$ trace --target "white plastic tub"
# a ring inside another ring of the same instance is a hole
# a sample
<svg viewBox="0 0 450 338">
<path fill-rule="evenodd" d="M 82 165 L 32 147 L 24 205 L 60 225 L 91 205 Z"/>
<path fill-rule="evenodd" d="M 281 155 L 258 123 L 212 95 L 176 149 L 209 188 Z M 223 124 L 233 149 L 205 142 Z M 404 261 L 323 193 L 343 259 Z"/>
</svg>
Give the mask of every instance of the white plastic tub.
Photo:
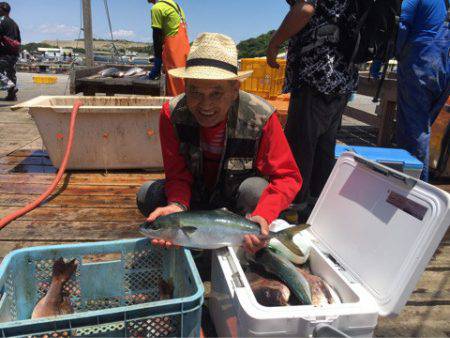
<svg viewBox="0 0 450 338">
<path fill-rule="evenodd" d="M 313 306 L 265 307 L 257 303 L 234 250 L 230 248 L 219 250 L 214 253 L 212 271 L 212 289 L 210 301 L 210 312 L 219 336 L 246 337 L 306 337 L 320 334 L 317 329 L 327 325 L 355 337 L 372 336 L 379 316 L 393 316 L 401 311 L 450 224 L 450 196 L 439 189 L 376 163 L 367 161 L 351 153 L 345 153 L 338 161 L 308 221 L 312 226 L 304 232 L 311 243 L 310 265 L 313 273 L 323 278 L 337 291 L 343 303 L 319 307 Z"/>
<path fill-rule="evenodd" d="M 73 147 L 67 169 L 116 169 L 159 168 L 163 167 L 159 136 L 159 115 L 162 105 L 169 98 L 144 96 L 111 97 L 55 96 L 41 96 L 13 107 L 13 109 L 28 108 L 37 126 L 43 140 L 44 145 L 54 166 L 59 167 L 63 158 L 69 134 L 69 124 L 72 107 L 76 100 L 80 100 L 83 104 L 78 113 L 75 128 L 75 134 Z"/>
</svg>

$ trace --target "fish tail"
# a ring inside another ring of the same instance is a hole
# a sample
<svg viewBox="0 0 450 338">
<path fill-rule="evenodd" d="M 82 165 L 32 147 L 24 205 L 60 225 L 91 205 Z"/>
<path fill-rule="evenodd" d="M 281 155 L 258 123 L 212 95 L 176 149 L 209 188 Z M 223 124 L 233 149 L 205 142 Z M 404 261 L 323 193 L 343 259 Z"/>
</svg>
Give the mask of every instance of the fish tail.
<svg viewBox="0 0 450 338">
<path fill-rule="evenodd" d="M 304 254 L 298 247 L 298 246 L 293 243 L 293 237 L 297 234 L 306 229 L 311 225 L 307 224 L 302 224 L 297 226 L 286 229 L 279 232 L 274 235 L 274 238 L 278 239 L 280 242 L 296 255 L 299 256 L 304 256 Z"/>
</svg>

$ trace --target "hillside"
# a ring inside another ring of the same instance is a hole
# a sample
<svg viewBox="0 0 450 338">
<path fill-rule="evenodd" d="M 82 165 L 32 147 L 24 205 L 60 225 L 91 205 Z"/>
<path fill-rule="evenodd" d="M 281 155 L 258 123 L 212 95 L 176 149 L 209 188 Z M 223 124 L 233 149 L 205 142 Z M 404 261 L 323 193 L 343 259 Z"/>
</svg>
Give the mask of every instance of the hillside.
<svg viewBox="0 0 450 338">
<path fill-rule="evenodd" d="M 47 47 L 45 48 L 53 47 L 72 48 L 75 52 L 80 53 L 84 53 L 84 44 L 83 40 L 45 40 L 38 43 L 34 42 L 22 45 L 22 48 L 32 52 L 36 51 L 38 47 Z M 150 43 L 128 41 L 126 40 L 117 40 L 113 43 L 115 43 L 117 49 L 122 53 L 126 50 L 142 53 L 150 54 L 153 53 L 152 44 Z M 111 41 L 107 40 L 102 40 L 94 39 L 93 43 L 94 47 L 94 51 L 101 52 L 111 52 Z"/>
<path fill-rule="evenodd" d="M 271 37 L 274 32 L 273 30 L 256 37 L 241 41 L 237 46 L 239 54 L 239 58 L 248 58 L 265 56 L 266 50 Z M 73 48 L 77 52 L 84 53 L 84 44 L 83 40 L 45 40 L 39 43 L 30 43 L 23 46 L 26 50 L 33 51 L 40 47 L 54 47 Z M 151 43 L 137 42 L 122 40 L 116 40 L 115 44 L 119 51 L 122 52 L 129 50 L 141 53 L 151 53 L 153 52 Z M 111 41 L 108 40 L 94 39 L 93 43 L 95 51 L 111 52 Z M 285 48 L 287 44 L 282 47 Z M 280 50 L 281 53 L 284 50 Z"/>
<path fill-rule="evenodd" d="M 76 41 L 78 40 L 45 40 L 41 43 L 53 46 L 57 46 L 65 48 L 84 48 L 84 43 L 82 40 Z M 127 41 L 127 40 L 118 40 L 114 42 L 118 49 L 143 48 L 147 47 L 151 44 L 148 43 Z M 107 40 L 93 40 L 94 50 L 103 51 L 109 51 L 111 47 L 111 41 Z"/>
<path fill-rule="evenodd" d="M 254 38 L 252 38 L 242 41 L 237 45 L 239 53 L 239 58 L 248 58 L 264 56 L 266 55 L 266 50 L 268 46 L 270 39 L 274 32 L 273 30 Z M 283 45 L 283 49 L 286 47 L 287 43 Z"/>
</svg>

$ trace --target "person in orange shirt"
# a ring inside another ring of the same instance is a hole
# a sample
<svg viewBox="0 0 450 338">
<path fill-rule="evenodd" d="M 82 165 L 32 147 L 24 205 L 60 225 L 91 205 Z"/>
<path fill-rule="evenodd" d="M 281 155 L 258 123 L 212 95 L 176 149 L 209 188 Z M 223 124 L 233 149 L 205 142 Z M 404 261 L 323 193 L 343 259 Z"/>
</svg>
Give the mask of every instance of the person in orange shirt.
<svg viewBox="0 0 450 338">
<path fill-rule="evenodd" d="M 155 57 L 153 67 L 149 75 L 149 79 L 155 79 L 160 76 L 161 69 L 162 65 L 166 74 L 166 95 L 171 96 L 176 96 L 184 92 L 185 88 L 183 79 L 175 78 L 169 75 L 169 70 L 186 66 L 186 60 L 190 49 L 187 31 L 185 14 L 179 5 L 173 0 L 148 0 L 148 2 L 154 4 L 151 10 L 153 37 L 154 53 Z"/>
</svg>

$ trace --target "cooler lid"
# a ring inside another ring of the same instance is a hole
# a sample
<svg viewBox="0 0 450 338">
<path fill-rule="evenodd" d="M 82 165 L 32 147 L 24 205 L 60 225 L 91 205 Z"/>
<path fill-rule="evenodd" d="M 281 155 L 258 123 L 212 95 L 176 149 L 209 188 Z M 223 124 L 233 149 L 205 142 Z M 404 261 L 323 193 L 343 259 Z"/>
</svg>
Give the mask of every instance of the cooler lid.
<svg viewBox="0 0 450 338">
<path fill-rule="evenodd" d="M 379 307 L 379 314 L 385 316 L 399 313 L 409 297 L 444 235 L 450 223 L 450 195 L 441 190 L 426 183 L 415 179 L 375 162 L 369 161 L 353 153 L 343 153 L 337 162 L 329 179 L 308 221 L 311 226 L 310 231 L 319 242 L 325 252 L 373 295 Z"/>
</svg>

